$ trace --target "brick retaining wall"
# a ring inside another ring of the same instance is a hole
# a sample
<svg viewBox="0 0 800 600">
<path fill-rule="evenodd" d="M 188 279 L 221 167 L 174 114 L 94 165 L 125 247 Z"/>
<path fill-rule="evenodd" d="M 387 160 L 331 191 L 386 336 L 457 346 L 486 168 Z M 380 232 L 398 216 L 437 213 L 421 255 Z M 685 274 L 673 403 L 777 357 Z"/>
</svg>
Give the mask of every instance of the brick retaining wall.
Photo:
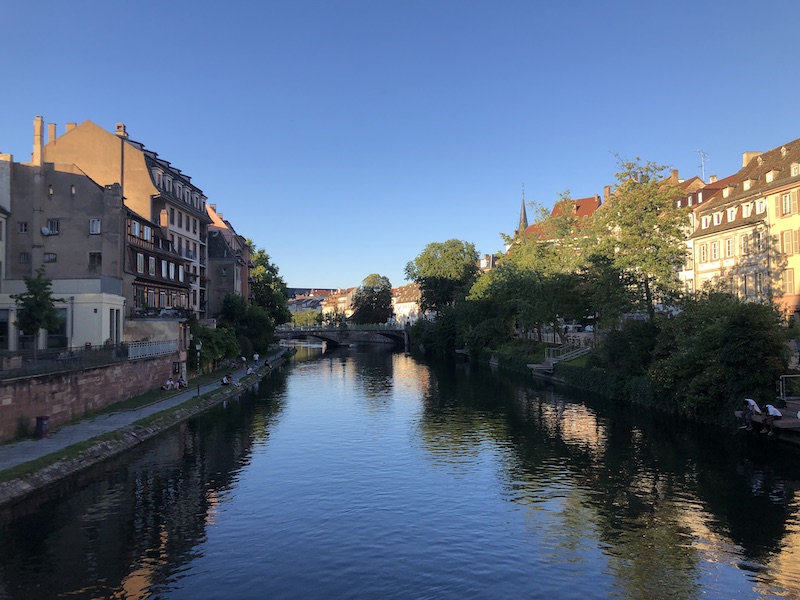
<svg viewBox="0 0 800 600">
<path fill-rule="evenodd" d="M 0 442 L 12 439 L 22 432 L 32 433 L 35 429 L 37 416 L 49 415 L 49 427 L 53 428 L 117 402 L 139 395 L 162 385 L 171 372 L 173 362 L 177 356 L 169 355 L 86 369 L 79 371 L 66 371 L 36 376 L 3 380 L 0 384 Z"/>
</svg>

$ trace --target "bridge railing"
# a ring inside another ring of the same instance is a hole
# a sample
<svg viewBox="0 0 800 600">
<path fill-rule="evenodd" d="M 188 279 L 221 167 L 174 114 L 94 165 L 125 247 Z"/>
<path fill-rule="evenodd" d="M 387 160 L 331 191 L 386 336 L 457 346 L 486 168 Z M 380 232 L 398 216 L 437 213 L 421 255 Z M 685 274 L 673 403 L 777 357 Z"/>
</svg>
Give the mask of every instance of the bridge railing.
<svg viewBox="0 0 800 600">
<path fill-rule="evenodd" d="M 348 324 L 344 327 L 338 326 L 309 325 L 305 326 L 281 325 L 276 328 L 276 332 L 313 331 L 323 332 L 346 331 L 375 331 L 379 330 L 396 331 L 404 329 L 404 325 L 397 323 L 369 324 Z"/>
</svg>

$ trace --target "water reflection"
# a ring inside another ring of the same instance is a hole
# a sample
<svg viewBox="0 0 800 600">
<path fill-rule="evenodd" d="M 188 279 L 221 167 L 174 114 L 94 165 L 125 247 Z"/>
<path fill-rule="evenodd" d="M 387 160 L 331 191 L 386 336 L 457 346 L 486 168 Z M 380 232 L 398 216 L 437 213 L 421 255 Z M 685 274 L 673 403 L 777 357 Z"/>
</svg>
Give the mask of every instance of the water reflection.
<svg viewBox="0 0 800 600">
<path fill-rule="evenodd" d="M 355 347 L 340 350 L 300 349 L 293 367 L 273 373 L 259 388 L 161 436 L 158 440 L 65 484 L 62 488 L 0 514 L 0 598 L 284 597 L 608 597 L 736 597 L 800 595 L 799 451 L 755 438 L 665 422 L 646 412 L 611 406 L 606 401 L 462 366 L 422 364 L 404 355 Z"/>
</svg>

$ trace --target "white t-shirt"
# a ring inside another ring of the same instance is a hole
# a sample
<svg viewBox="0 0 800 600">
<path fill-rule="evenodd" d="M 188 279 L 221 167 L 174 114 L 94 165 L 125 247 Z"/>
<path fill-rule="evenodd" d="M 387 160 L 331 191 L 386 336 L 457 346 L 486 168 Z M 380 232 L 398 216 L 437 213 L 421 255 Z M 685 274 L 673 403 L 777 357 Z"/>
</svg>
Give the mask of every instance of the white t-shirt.
<svg viewBox="0 0 800 600">
<path fill-rule="evenodd" d="M 755 413 L 761 414 L 762 412 L 758 405 L 757 404 L 753 399 L 748 398 L 744 399 L 747 401 L 751 408 Z"/>
<path fill-rule="evenodd" d="M 782 416 L 782 413 L 776 408 L 772 405 L 771 404 L 767 404 L 766 406 L 767 414 L 771 416 Z"/>
</svg>

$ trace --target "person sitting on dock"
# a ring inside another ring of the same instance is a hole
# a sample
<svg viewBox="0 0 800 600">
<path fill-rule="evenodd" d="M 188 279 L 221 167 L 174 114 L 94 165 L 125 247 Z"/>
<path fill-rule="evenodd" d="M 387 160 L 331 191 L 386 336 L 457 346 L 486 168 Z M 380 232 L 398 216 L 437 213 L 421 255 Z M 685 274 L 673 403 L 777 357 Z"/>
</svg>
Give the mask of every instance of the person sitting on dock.
<svg viewBox="0 0 800 600">
<path fill-rule="evenodd" d="M 169 376 L 162 388 L 162 389 L 167 390 L 173 390 L 175 389 L 175 385 L 173 380 L 171 376 Z"/>
<path fill-rule="evenodd" d="M 782 419 L 782 414 L 780 410 L 776 408 L 771 404 L 767 404 L 766 409 L 767 413 L 763 421 L 764 428 L 761 433 L 764 433 L 770 436 L 774 435 L 774 421 Z"/>
<path fill-rule="evenodd" d="M 752 430 L 752 417 L 754 413 L 752 407 L 746 398 L 743 403 L 739 418 L 741 423 L 738 429 Z"/>
</svg>

